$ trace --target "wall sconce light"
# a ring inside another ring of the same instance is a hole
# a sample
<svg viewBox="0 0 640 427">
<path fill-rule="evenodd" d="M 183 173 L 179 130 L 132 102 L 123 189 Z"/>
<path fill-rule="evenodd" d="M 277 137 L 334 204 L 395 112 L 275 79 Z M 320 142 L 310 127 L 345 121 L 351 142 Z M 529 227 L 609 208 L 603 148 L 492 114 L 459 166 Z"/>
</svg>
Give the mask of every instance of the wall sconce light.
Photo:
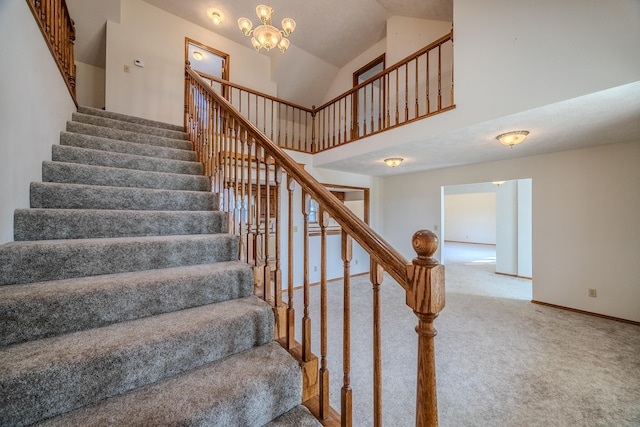
<svg viewBox="0 0 640 427">
<path fill-rule="evenodd" d="M 394 168 L 400 165 L 404 159 L 402 158 L 386 158 L 388 159 L 384 159 L 385 164 L 386 164 L 390 167 Z"/>
<path fill-rule="evenodd" d="M 529 131 L 523 130 L 518 131 L 514 131 L 501 134 L 496 137 L 499 141 L 501 143 L 506 146 L 512 147 L 523 142 L 529 133 Z"/>
<path fill-rule="evenodd" d="M 208 8 L 207 14 L 212 21 L 214 25 L 218 25 L 222 22 L 223 18 L 223 16 L 220 10 L 213 8 L 209 9 Z"/>
</svg>

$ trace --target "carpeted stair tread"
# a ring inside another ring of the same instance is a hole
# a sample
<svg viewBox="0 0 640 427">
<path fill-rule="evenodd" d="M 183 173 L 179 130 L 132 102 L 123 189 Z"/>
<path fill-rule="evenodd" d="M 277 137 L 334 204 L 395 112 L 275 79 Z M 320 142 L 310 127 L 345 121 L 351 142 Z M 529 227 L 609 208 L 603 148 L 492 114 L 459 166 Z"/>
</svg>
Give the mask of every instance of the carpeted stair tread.
<svg viewBox="0 0 640 427">
<path fill-rule="evenodd" d="M 273 312 L 269 305 L 254 296 L 242 298 L 64 335 L 10 346 L 0 349 L 0 383 L 12 393 L 0 393 L 0 425 L 27 425 L 43 418 L 54 416 L 193 369 L 223 358 L 273 341 Z M 237 371 L 232 378 L 224 378 L 225 382 L 236 384 L 243 373 Z M 259 370 L 266 369 L 265 360 L 255 366 Z M 244 393 L 251 394 L 261 392 L 257 390 L 244 389 Z"/>
<path fill-rule="evenodd" d="M 253 294 L 253 271 L 248 264 L 237 261 L 228 261 L 216 263 L 77 278 L 17 285 L 0 286 L 0 346 L 56 336 L 85 329 L 97 328 L 111 324 L 223 301 L 250 296 Z M 55 309 L 55 315 L 48 314 Z"/>
<path fill-rule="evenodd" d="M 147 171 L 80 164 L 55 161 L 44 161 L 42 165 L 42 182 L 51 182 L 121 187 L 130 187 L 193 191 L 207 191 L 209 186 L 209 179 L 204 176 Z"/>
<path fill-rule="evenodd" d="M 218 208 L 216 194 L 202 191 L 194 191 L 115 187 L 77 184 L 38 182 L 32 182 L 30 188 L 31 208 L 81 209 L 140 210 L 190 210 L 199 211 L 214 210 Z"/>
<path fill-rule="evenodd" d="M 125 426 L 198 426 L 221 427 L 260 427 L 299 404 L 301 393 L 301 371 L 296 362 L 277 343 L 269 343 L 137 390 L 104 401 L 97 405 L 81 409 L 43 422 L 42 427 L 78 425 L 100 427 L 116 425 Z"/>
<path fill-rule="evenodd" d="M 299 405 L 264 426 L 265 427 L 321 427 L 322 425 L 311 413 L 304 405 Z"/>
<path fill-rule="evenodd" d="M 131 169 L 171 173 L 202 175 L 203 167 L 199 162 L 151 157 L 144 155 L 138 155 L 126 153 L 112 152 L 87 148 L 81 148 L 72 146 L 56 145 L 52 145 L 52 160 L 62 162 Z"/>
<path fill-rule="evenodd" d="M 0 285 L 7 285 L 73 278 L 153 269 L 202 264 L 234 260 L 238 258 L 238 238 L 227 233 L 206 235 L 131 237 L 99 239 L 51 240 L 6 243 L 0 246 Z"/>
<path fill-rule="evenodd" d="M 89 135 L 67 132 L 61 132 L 60 139 L 60 145 L 114 152 L 133 154 L 140 156 L 154 157 L 186 161 L 197 161 L 197 153 L 193 151 L 143 144 L 135 142 L 121 141 Z"/>
<path fill-rule="evenodd" d="M 152 135 L 145 134 L 123 130 L 110 128 L 88 124 L 71 121 L 67 122 L 66 131 L 102 137 L 112 139 L 146 144 L 179 149 L 192 150 L 192 142 L 182 139 L 175 139 Z"/>
<path fill-rule="evenodd" d="M 128 210 L 78 209 L 17 209 L 14 214 L 14 241 L 66 239 L 176 235 L 227 233 L 227 214 L 221 211 L 150 211 Z"/>
<path fill-rule="evenodd" d="M 105 117 L 101 116 L 86 114 L 76 112 L 72 114 L 72 120 L 76 122 L 105 127 L 112 129 L 122 130 L 156 136 L 173 139 L 177 139 L 188 140 L 188 135 L 183 131 L 178 131 L 149 126 L 137 123 L 133 123 Z"/>
<path fill-rule="evenodd" d="M 79 113 L 88 114 L 105 117 L 117 120 L 123 121 L 161 128 L 178 131 L 184 131 L 184 127 L 178 125 L 137 117 L 90 107 L 84 106 L 79 106 L 78 111 Z"/>
</svg>

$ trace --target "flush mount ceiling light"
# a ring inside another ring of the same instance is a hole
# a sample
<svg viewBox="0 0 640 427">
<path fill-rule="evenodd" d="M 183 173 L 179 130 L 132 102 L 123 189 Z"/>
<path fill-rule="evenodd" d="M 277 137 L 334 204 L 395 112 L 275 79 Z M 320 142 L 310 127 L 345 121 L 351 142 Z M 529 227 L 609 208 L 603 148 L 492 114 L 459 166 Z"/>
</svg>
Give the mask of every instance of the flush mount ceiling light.
<svg viewBox="0 0 640 427">
<path fill-rule="evenodd" d="M 194 52 L 193 52 L 192 56 L 196 61 L 200 61 L 204 59 L 204 55 L 200 52 L 198 51 Z"/>
<path fill-rule="evenodd" d="M 259 51 L 264 48 L 268 51 L 276 46 L 284 53 L 289 46 L 289 41 L 287 37 L 295 30 L 296 24 L 294 20 L 290 18 L 286 18 L 282 20 L 282 30 L 273 26 L 271 20 L 274 11 L 270 6 L 264 5 L 258 5 L 256 9 L 256 13 L 262 24 L 252 30 L 253 25 L 250 19 L 244 17 L 238 18 L 238 26 L 245 36 L 252 36 L 251 42 L 255 49 Z"/>
<path fill-rule="evenodd" d="M 223 15 L 221 11 L 217 9 L 213 8 L 207 10 L 207 14 L 208 16 L 212 21 L 214 25 L 218 25 L 222 22 L 223 18 Z"/>
<path fill-rule="evenodd" d="M 400 165 L 404 159 L 402 158 L 386 158 L 388 159 L 384 159 L 385 164 L 386 164 L 390 167 L 394 168 Z"/>
<path fill-rule="evenodd" d="M 523 130 L 519 131 L 514 131 L 501 134 L 496 137 L 503 145 L 508 146 L 512 148 L 513 146 L 522 143 L 529 133 L 529 131 Z"/>
<path fill-rule="evenodd" d="M 505 183 L 505 181 L 492 181 L 492 185 L 493 184 L 497 186 L 501 186 L 500 185 Z"/>
</svg>

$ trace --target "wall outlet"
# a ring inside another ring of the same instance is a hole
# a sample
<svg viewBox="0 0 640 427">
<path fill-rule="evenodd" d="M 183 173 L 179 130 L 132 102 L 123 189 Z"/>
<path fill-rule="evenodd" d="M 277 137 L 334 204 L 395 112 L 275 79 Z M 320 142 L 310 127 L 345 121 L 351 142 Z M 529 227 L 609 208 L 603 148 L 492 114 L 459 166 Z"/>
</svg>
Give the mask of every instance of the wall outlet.
<svg viewBox="0 0 640 427">
<path fill-rule="evenodd" d="M 314 266 L 314 272 L 317 272 L 318 268 L 317 266 Z"/>
<path fill-rule="evenodd" d="M 298 231 L 298 227 L 297 226 L 293 226 L 293 231 L 294 233 Z"/>
<path fill-rule="evenodd" d="M 588 296 L 591 297 L 597 297 L 597 292 L 595 288 L 589 288 L 588 291 Z"/>
<path fill-rule="evenodd" d="M 124 65 L 123 67 L 123 71 L 126 73 L 129 73 L 130 72 L 130 68 L 129 65 Z"/>
<path fill-rule="evenodd" d="M 358 262 L 358 259 L 355 259 L 355 263 L 357 266 Z"/>
</svg>

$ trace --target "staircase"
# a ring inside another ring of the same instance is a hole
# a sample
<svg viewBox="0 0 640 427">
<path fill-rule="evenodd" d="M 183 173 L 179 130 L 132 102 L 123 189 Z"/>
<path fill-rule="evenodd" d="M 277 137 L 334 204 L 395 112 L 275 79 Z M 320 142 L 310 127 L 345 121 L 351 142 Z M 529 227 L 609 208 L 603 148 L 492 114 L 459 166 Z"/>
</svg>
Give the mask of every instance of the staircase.
<svg viewBox="0 0 640 427">
<path fill-rule="evenodd" d="M 226 231 L 226 215 L 217 210 L 217 196 L 208 191 L 209 184 L 182 128 L 162 123 L 81 107 L 60 137 L 60 145 L 52 146 L 52 161 L 43 162 L 42 181 L 30 185 L 31 208 L 15 211 L 15 240 L 0 247 L 0 426 L 111 426 L 116 425 L 139 426 L 320 426 L 301 402 L 301 368 L 274 340 L 274 319 L 271 307 L 253 295 L 253 268 L 238 261 L 238 240 Z"/>
</svg>

